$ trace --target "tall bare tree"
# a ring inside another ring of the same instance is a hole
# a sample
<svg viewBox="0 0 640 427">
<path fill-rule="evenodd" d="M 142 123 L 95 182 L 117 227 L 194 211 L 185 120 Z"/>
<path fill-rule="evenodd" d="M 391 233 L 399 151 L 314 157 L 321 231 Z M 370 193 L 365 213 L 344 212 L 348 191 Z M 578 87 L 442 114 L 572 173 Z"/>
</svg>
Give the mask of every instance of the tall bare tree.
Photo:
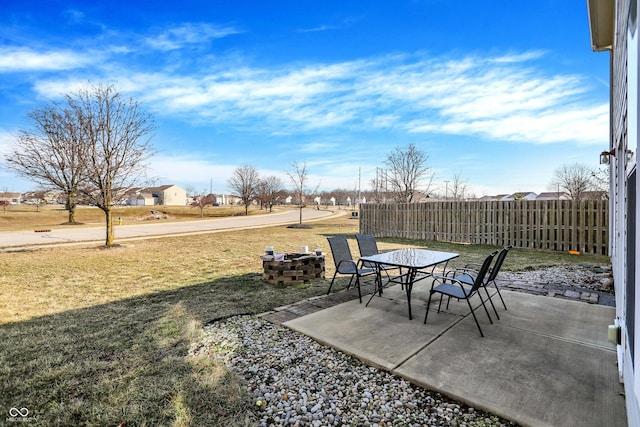
<svg viewBox="0 0 640 427">
<path fill-rule="evenodd" d="M 123 97 L 114 86 L 99 84 L 65 96 L 66 102 L 72 112 L 72 118 L 81 136 L 85 166 L 83 172 L 86 177 L 80 190 L 92 203 L 104 212 L 106 225 L 106 246 L 112 245 L 114 241 L 112 214 L 112 207 L 117 200 L 132 187 L 139 185 L 145 176 L 147 166 L 146 162 L 153 153 L 150 141 L 150 135 L 154 128 L 153 117 L 144 111 L 136 100 Z"/>
<path fill-rule="evenodd" d="M 307 185 L 309 178 L 306 160 L 304 163 L 295 162 L 291 164 L 291 168 L 287 173 L 294 187 L 294 191 L 299 201 L 299 223 L 302 224 L 302 210 L 306 205 L 306 201 L 308 189 Z M 319 185 L 312 191 L 317 192 Z"/>
<path fill-rule="evenodd" d="M 245 215 L 248 215 L 248 210 L 250 203 L 258 196 L 258 187 L 260 179 L 258 171 L 255 167 L 248 165 L 244 165 L 244 166 L 236 168 L 228 182 L 229 187 L 240 197 L 245 206 Z"/>
<path fill-rule="evenodd" d="M 434 173 L 428 165 L 428 155 L 422 150 L 417 147 L 412 143 L 405 147 L 396 147 L 393 152 L 389 153 L 385 162 L 388 167 L 386 179 L 388 180 L 389 189 L 394 195 L 397 201 L 406 202 L 411 202 L 418 199 L 421 194 L 428 194 L 434 177 Z"/>
<path fill-rule="evenodd" d="M 66 198 L 65 203 L 68 210 L 68 224 L 76 223 L 75 217 L 76 205 L 79 189 L 86 180 L 86 159 L 88 146 L 84 143 L 82 130 L 78 125 L 78 119 L 73 108 L 69 105 L 68 101 L 64 103 L 49 103 L 39 109 L 33 111 L 28 114 L 32 127 L 28 129 L 19 131 L 16 144 L 4 158 L 4 162 L 7 168 L 45 188 L 56 188 L 63 192 Z"/>
<path fill-rule="evenodd" d="M 584 199 L 587 192 L 595 189 L 594 177 L 595 171 L 587 165 L 579 163 L 567 164 L 561 166 L 555 170 L 551 181 L 548 186 L 549 191 L 565 192 L 571 199 L 576 201 Z"/>
</svg>

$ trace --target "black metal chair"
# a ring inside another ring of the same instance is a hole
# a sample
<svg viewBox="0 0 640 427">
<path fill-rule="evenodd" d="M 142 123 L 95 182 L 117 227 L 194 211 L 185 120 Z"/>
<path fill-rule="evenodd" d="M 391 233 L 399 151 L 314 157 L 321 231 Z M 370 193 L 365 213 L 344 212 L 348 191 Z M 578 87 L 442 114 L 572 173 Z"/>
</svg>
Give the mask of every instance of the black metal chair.
<svg viewBox="0 0 640 427">
<path fill-rule="evenodd" d="M 495 288 L 505 310 L 508 310 L 496 281 L 497 276 L 500 271 L 506 257 L 512 245 L 505 247 L 498 253 L 494 264 L 490 269 L 488 275 L 483 282 L 482 286 L 490 302 L 497 319 L 500 319 L 498 313 L 492 300 L 492 296 L 487 288 L 492 284 Z M 477 274 L 476 270 L 470 268 L 475 264 L 468 264 L 462 269 L 456 271 L 461 271 L 463 274 L 455 274 L 455 278 L 469 285 L 472 285 Z"/>
<path fill-rule="evenodd" d="M 493 323 L 479 289 L 483 287 L 483 283 L 489 270 L 491 264 L 498 251 L 496 251 L 486 257 L 471 287 L 465 287 L 466 283 L 456 279 L 455 277 L 449 277 L 445 275 L 441 276 L 434 276 L 434 282 L 441 281 L 442 283 L 436 286 L 432 286 L 429 296 L 424 322 L 426 324 L 431 301 L 433 293 L 441 293 L 438 309 L 438 313 L 440 312 L 443 296 L 448 296 L 447 309 L 449 305 L 449 301 L 451 297 L 455 298 L 459 300 L 464 299 L 467 303 L 471 313 L 482 337 L 484 337 L 483 333 L 470 300 L 473 295 L 477 294 L 486 313 L 491 323 Z"/>
<path fill-rule="evenodd" d="M 358 289 L 358 293 L 360 304 L 362 300 L 360 282 L 360 277 L 366 276 L 375 273 L 375 270 L 370 268 L 362 268 L 354 261 L 346 238 L 341 236 L 327 238 L 330 246 L 334 262 L 336 269 L 331 282 L 327 295 L 331 292 L 335 279 L 338 274 L 347 275 L 351 275 L 347 289 L 350 288 L 355 277 L 355 284 Z"/>
<path fill-rule="evenodd" d="M 375 236 L 371 234 L 356 234 L 355 236 L 357 241 L 361 257 L 373 255 L 380 253 Z M 368 268 L 373 268 L 371 269 L 379 268 L 381 272 L 385 273 L 387 280 L 387 284 L 392 283 L 404 283 L 401 281 L 394 281 L 394 277 L 389 274 L 389 271 L 398 270 L 401 277 L 402 274 L 401 269 L 396 266 L 382 264 L 378 264 L 365 261 L 362 261 L 362 266 Z M 379 286 L 382 286 L 381 282 Z"/>
</svg>

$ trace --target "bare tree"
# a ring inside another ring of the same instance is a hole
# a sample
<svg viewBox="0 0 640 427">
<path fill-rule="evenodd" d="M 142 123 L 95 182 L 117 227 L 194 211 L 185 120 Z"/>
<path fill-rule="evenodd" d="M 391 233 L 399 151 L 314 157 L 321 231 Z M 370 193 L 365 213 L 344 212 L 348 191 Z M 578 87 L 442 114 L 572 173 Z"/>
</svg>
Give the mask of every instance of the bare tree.
<svg viewBox="0 0 640 427">
<path fill-rule="evenodd" d="M 75 211 L 79 189 L 86 179 L 85 162 L 88 147 L 83 140 L 83 134 L 74 110 L 66 97 L 66 103 L 50 103 L 27 114 L 33 128 L 19 131 L 16 144 L 4 159 L 6 167 L 14 171 L 19 175 L 35 182 L 44 188 L 56 188 L 65 193 L 65 204 L 68 211 L 68 224 L 76 223 L 75 216 Z"/>
<path fill-rule="evenodd" d="M 553 177 L 548 187 L 550 191 L 564 192 L 568 194 L 571 199 L 576 201 L 584 199 L 587 192 L 594 188 L 594 170 L 586 165 L 577 163 L 567 164 L 561 166 L 554 171 Z"/>
<path fill-rule="evenodd" d="M 193 194 L 190 206 L 200 208 L 200 217 L 204 219 L 204 209 L 208 206 L 213 206 L 215 201 L 215 197 L 212 193 L 207 194 L 205 189 L 198 195 Z"/>
<path fill-rule="evenodd" d="M 427 154 L 412 143 L 405 147 L 396 147 L 395 150 L 388 155 L 385 164 L 388 166 L 387 177 L 389 188 L 397 201 L 406 202 L 411 202 L 417 199 L 420 194 L 428 194 L 435 174 L 427 164 L 428 158 Z"/>
<path fill-rule="evenodd" d="M 228 182 L 229 187 L 240 197 L 245 206 L 245 215 L 248 215 L 248 210 L 250 203 L 258 196 L 258 185 L 260 180 L 258 171 L 252 166 L 244 165 L 244 166 L 236 168 Z"/>
<path fill-rule="evenodd" d="M 599 192 L 602 198 L 606 200 L 609 196 L 610 176 L 610 168 L 608 165 L 605 167 L 601 167 L 596 169 L 593 174 L 593 187 L 595 191 Z"/>
<path fill-rule="evenodd" d="M 376 167 L 376 176 L 370 180 L 370 185 L 373 191 L 369 193 L 368 199 L 375 202 L 381 203 L 386 202 L 389 197 L 388 187 L 389 183 L 387 177 L 387 172 L 384 168 Z"/>
<path fill-rule="evenodd" d="M 112 205 L 131 188 L 140 184 L 144 177 L 148 165 L 145 163 L 153 153 L 150 141 L 150 135 L 154 128 L 152 116 L 145 112 L 137 101 L 131 98 L 125 98 L 111 85 L 97 85 L 65 96 L 66 102 L 73 113 L 72 118 L 81 135 L 85 166 L 83 172 L 86 177 L 80 190 L 92 203 L 104 212 L 106 225 L 106 246 L 113 245 L 114 238 L 112 216 Z"/>
<path fill-rule="evenodd" d="M 306 205 L 306 199 L 308 190 L 307 185 L 309 177 L 307 167 L 307 163 L 306 161 L 301 164 L 298 162 L 291 163 L 291 168 L 287 173 L 294 187 L 294 191 L 299 202 L 299 223 L 302 224 L 302 210 Z M 318 185 L 312 192 L 317 194 Z"/>
<path fill-rule="evenodd" d="M 455 173 L 451 185 L 451 195 L 454 200 L 464 200 L 468 185 L 466 180 L 462 177 L 460 173 Z"/>
<path fill-rule="evenodd" d="M 270 213 L 274 204 L 284 196 L 283 189 L 284 191 L 284 184 L 280 178 L 275 176 L 270 176 L 260 180 L 258 187 L 259 198 L 261 202 Z"/>
<path fill-rule="evenodd" d="M 187 185 L 184 187 L 187 197 L 198 195 L 197 194 L 197 192 L 194 186 L 192 185 Z"/>
</svg>

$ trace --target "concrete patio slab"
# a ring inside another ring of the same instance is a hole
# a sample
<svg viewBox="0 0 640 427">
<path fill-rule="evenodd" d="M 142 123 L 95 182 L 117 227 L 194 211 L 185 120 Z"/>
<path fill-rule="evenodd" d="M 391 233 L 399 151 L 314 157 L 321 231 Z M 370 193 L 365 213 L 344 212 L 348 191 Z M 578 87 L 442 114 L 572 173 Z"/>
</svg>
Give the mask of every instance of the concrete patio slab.
<svg viewBox="0 0 640 427">
<path fill-rule="evenodd" d="M 475 407 L 486 410 L 523 425 L 542 426 L 626 426 L 626 412 L 617 373 L 615 347 L 607 341 L 607 326 L 615 316 L 614 308 L 506 291 L 502 291 L 509 310 L 503 309 L 499 300 L 495 300 L 501 319 L 491 324 L 481 309 L 476 313 L 486 337 L 481 337 L 464 301 L 452 301 L 448 310 L 437 314 L 437 301 L 433 302 L 427 326 L 423 324 L 425 291 L 417 288 L 412 298 L 413 320 L 408 319 L 405 294 L 396 287 L 385 290 L 382 298 L 375 296 L 368 307 L 355 300 L 288 321 L 284 325 L 340 350 L 353 355 L 374 366 L 378 366 L 418 384 L 441 392 Z"/>
</svg>

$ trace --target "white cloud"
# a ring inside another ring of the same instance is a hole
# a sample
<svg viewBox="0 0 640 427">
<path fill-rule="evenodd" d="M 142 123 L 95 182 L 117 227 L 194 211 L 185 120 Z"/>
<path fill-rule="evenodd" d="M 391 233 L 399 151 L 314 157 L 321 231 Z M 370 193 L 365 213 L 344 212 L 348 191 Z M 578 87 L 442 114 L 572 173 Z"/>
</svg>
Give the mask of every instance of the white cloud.
<svg viewBox="0 0 640 427">
<path fill-rule="evenodd" d="M 213 39 L 222 38 L 230 35 L 239 33 L 240 31 L 232 27 L 215 26 L 215 25 L 200 23 L 186 23 L 166 30 L 162 33 L 154 37 L 149 37 L 145 40 L 152 48 L 164 51 L 179 49 L 188 45 L 195 45 L 208 42 Z"/>
<path fill-rule="evenodd" d="M 0 129 L 0 157 L 5 155 L 9 153 L 16 142 L 16 138 L 15 133 L 8 131 Z"/>
<path fill-rule="evenodd" d="M 42 71 L 68 70 L 84 66 L 95 60 L 95 56 L 87 55 L 68 50 L 38 52 L 28 48 L 0 48 L 0 72 Z"/>
<path fill-rule="evenodd" d="M 102 71 L 123 91 L 139 97 L 159 114 L 178 116 L 194 122 L 245 127 L 255 132 L 282 134 L 346 127 L 361 130 L 376 128 L 402 129 L 410 133 L 451 134 L 536 143 L 578 142 L 584 144 L 600 144 L 607 139 L 608 109 L 588 101 L 589 88 L 581 75 L 548 74 L 540 62 L 545 56 L 541 50 L 490 57 L 468 56 L 457 59 L 416 55 L 390 55 L 370 59 L 323 64 L 288 64 L 273 68 L 252 67 L 235 59 L 225 62 L 217 58 L 214 66 L 200 65 L 186 74 L 171 68 L 160 71 L 141 73 L 129 70 L 125 75 L 111 66 Z M 195 43 L 232 33 L 233 29 L 221 29 L 203 24 L 187 24 L 165 32 L 159 43 Z M 88 82 L 70 77 L 68 81 L 54 80 L 36 82 L 36 90 L 43 95 L 59 94 Z"/>
</svg>

